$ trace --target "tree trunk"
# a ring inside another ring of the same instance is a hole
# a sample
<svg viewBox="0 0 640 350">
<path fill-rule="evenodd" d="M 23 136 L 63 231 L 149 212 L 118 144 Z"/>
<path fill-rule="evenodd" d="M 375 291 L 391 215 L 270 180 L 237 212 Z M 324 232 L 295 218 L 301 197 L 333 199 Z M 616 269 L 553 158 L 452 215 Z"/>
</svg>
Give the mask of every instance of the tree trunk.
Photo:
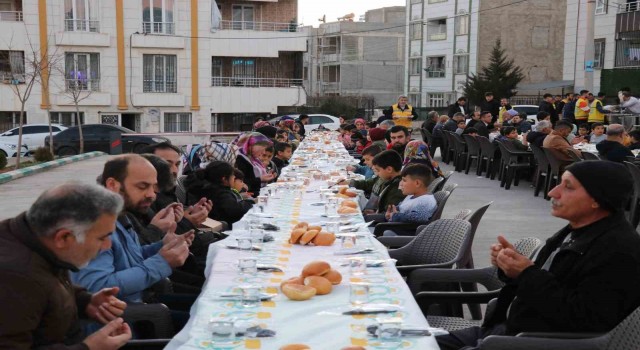
<svg viewBox="0 0 640 350">
<path fill-rule="evenodd" d="M 76 115 L 78 128 L 79 134 L 79 139 L 80 145 L 79 152 L 80 154 L 84 153 L 84 141 L 82 129 L 82 122 L 80 116 L 80 112 L 78 103 L 77 100 L 75 104 L 76 110 Z"/>
<path fill-rule="evenodd" d="M 23 135 L 24 112 L 24 110 L 25 104 L 23 103 L 22 102 L 21 107 L 19 122 L 19 135 L 17 147 L 16 152 L 17 152 L 16 157 L 16 163 L 15 168 L 16 170 L 20 168 L 21 156 L 22 139 Z M 9 157 L 11 156 L 10 154 Z"/>
</svg>

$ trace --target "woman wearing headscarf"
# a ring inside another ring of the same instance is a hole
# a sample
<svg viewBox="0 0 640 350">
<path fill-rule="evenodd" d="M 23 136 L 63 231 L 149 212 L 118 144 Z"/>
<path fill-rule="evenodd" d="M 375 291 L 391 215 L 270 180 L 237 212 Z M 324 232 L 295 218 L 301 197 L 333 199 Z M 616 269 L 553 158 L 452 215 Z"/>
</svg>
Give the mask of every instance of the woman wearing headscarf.
<svg viewBox="0 0 640 350">
<path fill-rule="evenodd" d="M 364 119 L 362 118 L 357 118 L 354 122 L 355 125 L 358 132 L 362 134 L 362 135 L 366 137 L 367 136 L 366 123 Z"/>
<path fill-rule="evenodd" d="M 245 174 L 245 182 L 254 197 L 258 195 L 263 182 L 267 183 L 273 180 L 277 176 L 273 173 L 268 172 L 261 160 L 261 158 L 267 147 L 273 144 L 271 140 L 261 133 L 253 132 L 249 132 L 240 135 L 233 143 L 238 149 L 235 167 Z"/>
<path fill-rule="evenodd" d="M 439 167 L 438 163 L 434 161 L 429 150 L 429 146 L 425 142 L 421 140 L 414 140 L 409 142 L 406 146 L 404 154 L 404 159 L 403 166 L 416 163 L 428 165 L 432 170 L 434 178 L 438 177 L 443 176 L 442 172 Z"/>
</svg>

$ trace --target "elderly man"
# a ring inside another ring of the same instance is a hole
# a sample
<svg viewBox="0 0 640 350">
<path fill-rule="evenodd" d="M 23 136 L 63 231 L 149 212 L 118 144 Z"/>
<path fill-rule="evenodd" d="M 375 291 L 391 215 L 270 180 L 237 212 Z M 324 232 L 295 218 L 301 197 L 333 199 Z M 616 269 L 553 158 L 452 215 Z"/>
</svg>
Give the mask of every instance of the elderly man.
<svg viewBox="0 0 640 350">
<path fill-rule="evenodd" d="M 433 130 L 438 122 L 439 116 L 438 112 L 434 111 L 430 111 L 427 115 L 427 120 L 422 124 L 421 128 L 430 132 L 431 133 L 433 133 Z"/>
<path fill-rule="evenodd" d="M 627 157 L 634 157 L 633 153 L 628 148 L 623 145 L 624 138 L 627 133 L 623 126 L 619 124 L 609 124 L 606 134 L 607 136 L 606 140 L 599 142 L 596 146 L 601 158 L 611 161 L 621 163 L 625 161 Z"/>
<path fill-rule="evenodd" d="M 633 186 L 631 175 L 623 165 L 605 161 L 586 161 L 573 164 L 562 176 L 561 183 L 550 192 L 553 216 L 567 220 L 569 224 L 550 238 L 533 261 L 518 253 L 504 237 L 498 237 L 498 243 L 491 246 L 491 263 L 499 269 L 499 276 L 506 284 L 501 291 L 493 314 L 485 320 L 483 326 L 464 329 L 436 338 L 443 349 L 475 349 L 488 335 L 513 335 L 523 332 L 608 332 L 640 305 L 640 236 L 624 217 L 624 207 L 628 200 Z"/>
<path fill-rule="evenodd" d="M 25 214 L 0 222 L 0 303 L 0 349 L 115 349 L 124 345 L 131 337 L 131 330 L 119 317 L 127 305 L 115 297 L 119 288 L 97 289 L 93 295 L 78 287 L 73 286 L 68 278 L 69 271 L 77 271 L 85 266 L 102 250 L 111 247 L 110 236 L 115 227 L 116 218 L 124 203 L 120 197 L 96 185 L 74 184 L 65 184 L 44 192 Z M 106 325 L 97 332 L 84 339 L 77 322 L 78 318 L 92 319 Z"/>
<path fill-rule="evenodd" d="M 393 105 L 388 109 L 384 111 L 384 117 L 378 118 L 378 124 L 385 120 L 392 120 L 397 124 L 395 125 L 403 126 L 407 128 L 412 128 L 412 121 L 418 118 L 417 112 L 412 106 L 408 104 L 408 96 L 399 96 L 397 103 Z"/>
<path fill-rule="evenodd" d="M 459 112 L 455 113 L 451 119 L 445 123 L 444 128 L 445 131 L 455 132 L 458 128 L 458 123 L 465 120 L 465 116 L 463 113 Z"/>
<path fill-rule="evenodd" d="M 543 147 L 552 150 L 556 156 L 560 161 L 568 164 L 574 161 L 568 152 L 573 152 L 579 157 L 581 157 L 581 152 L 573 148 L 572 143 L 574 144 L 583 141 L 583 137 L 575 137 L 570 144 L 567 138 L 573 129 L 573 125 L 563 120 L 557 122 L 553 132 L 546 137 L 543 142 Z"/>
<path fill-rule="evenodd" d="M 526 142 L 533 144 L 541 148 L 543 147 L 543 143 L 545 139 L 552 131 L 552 125 L 550 121 L 546 120 L 541 120 L 536 126 L 536 131 L 533 131 L 527 134 Z"/>
</svg>

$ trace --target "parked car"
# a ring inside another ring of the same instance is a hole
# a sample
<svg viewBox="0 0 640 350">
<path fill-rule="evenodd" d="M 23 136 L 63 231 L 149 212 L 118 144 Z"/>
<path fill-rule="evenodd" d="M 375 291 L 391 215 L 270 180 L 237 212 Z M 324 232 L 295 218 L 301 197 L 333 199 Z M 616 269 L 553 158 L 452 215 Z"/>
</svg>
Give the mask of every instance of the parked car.
<svg viewBox="0 0 640 350">
<path fill-rule="evenodd" d="M 318 128 L 321 124 L 328 129 L 333 130 L 338 130 L 340 125 L 339 118 L 330 115 L 324 114 L 307 114 L 310 118 L 309 123 L 305 127 L 305 131 L 309 132 Z M 276 117 L 268 121 L 275 126 L 282 117 Z M 294 115 L 286 115 L 288 116 L 296 120 L 297 120 L 300 115 L 298 113 Z"/>
<path fill-rule="evenodd" d="M 85 152 L 100 151 L 110 153 L 110 133 L 114 131 L 121 132 L 123 152 L 128 153 L 132 152 L 136 153 L 140 153 L 147 145 L 164 142 L 170 142 L 167 138 L 155 136 L 126 136 L 137 132 L 120 126 L 104 124 L 88 124 L 82 126 Z M 55 150 L 55 154 L 61 156 L 69 156 L 79 154 L 79 135 L 78 126 L 67 128 L 53 137 Z M 45 140 L 45 145 L 49 146 L 49 136 Z"/>
<path fill-rule="evenodd" d="M 538 121 L 537 120 L 537 114 L 539 110 L 539 106 L 533 105 L 515 105 L 511 107 L 517 111 L 521 113 L 523 112 L 527 114 L 527 121 L 529 121 L 532 125 L 536 125 Z"/>
<path fill-rule="evenodd" d="M 44 147 L 45 145 L 44 141 L 47 136 L 49 136 L 49 124 L 27 124 L 22 127 L 23 136 L 22 141 L 23 145 L 26 145 L 31 152 L 40 147 Z M 0 142 L 3 142 L 17 145 L 19 136 L 19 128 L 17 127 L 0 134 Z M 59 124 L 52 124 L 52 133 L 54 135 L 68 128 Z"/>
<path fill-rule="evenodd" d="M 10 143 L 0 142 L 0 152 L 2 152 L 3 153 L 5 157 L 16 157 L 17 155 L 17 145 L 15 144 Z M 21 156 L 23 156 L 28 155 L 29 151 L 28 147 L 26 145 L 22 145 L 22 149 Z"/>
</svg>

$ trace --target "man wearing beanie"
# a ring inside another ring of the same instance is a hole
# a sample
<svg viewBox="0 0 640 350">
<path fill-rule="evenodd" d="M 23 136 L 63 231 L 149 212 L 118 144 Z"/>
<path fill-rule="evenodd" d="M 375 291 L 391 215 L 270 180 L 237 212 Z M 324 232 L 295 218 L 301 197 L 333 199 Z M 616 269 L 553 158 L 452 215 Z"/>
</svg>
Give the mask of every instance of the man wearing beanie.
<svg viewBox="0 0 640 350">
<path fill-rule="evenodd" d="M 373 128 L 369 130 L 369 137 L 372 142 L 372 145 L 376 145 L 380 147 L 382 149 L 386 149 L 387 145 L 386 146 L 385 138 L 386 130 L 379 128 Z"/>
<path fill-rule="evenodd" d="M 493 313 L 485 319 L 482 326 L 453 331 L 448 335 L 436 337 L 442 349 L 477 349 L 481 343 L 488 348 L 500 342 L 501 348 L 517 349 L 518 338 L 494 336 L 513 336 L 522 332 L 578 332 L 603 333 L 611 330 L 640 305 L 640 236 L 625 218 L 624 208 L 633 189 L 633 183 L 631 175 L 624 165 L 608 161 L 586 161 L 572 164 L 562 176 L 561 183 L 549 192 L 552 206 L 552 215 L 567 220 L 569 224 L 547 240 L 534 261 L 518 253 L 513 246 L 502 236 L 498 236 L 498 243 L 491 246 L 491 263 L 498 268 L 499 277 L 506 283 L 501 290 Z"/>
</svg>

